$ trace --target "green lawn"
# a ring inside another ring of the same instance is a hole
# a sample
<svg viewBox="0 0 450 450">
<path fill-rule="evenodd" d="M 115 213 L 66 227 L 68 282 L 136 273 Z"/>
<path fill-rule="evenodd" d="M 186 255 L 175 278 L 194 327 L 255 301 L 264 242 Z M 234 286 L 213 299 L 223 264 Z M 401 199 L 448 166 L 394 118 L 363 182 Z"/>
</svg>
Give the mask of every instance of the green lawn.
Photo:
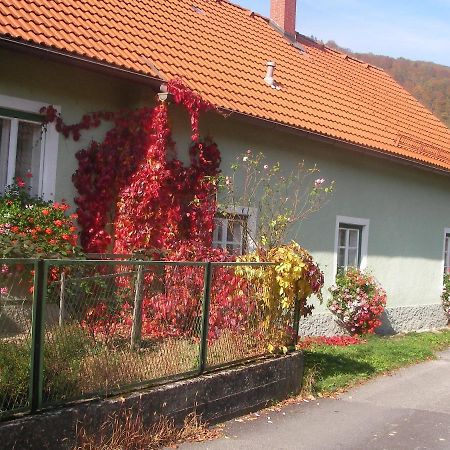
<svg viewBox="0 0 450 450">
<path fill-rule="evenodd" d="M 391 337 L 369 336 L 365 338 L 366 342 L 361 344 L 344 347 L 320 345 L 316 345 L 304 351 L 306 364 L 304 383 L 304 391 L 314 395 L 331 393 L 348 388 L 365 380 L 372 378 L 377 375 L 419 362 L 435 358 L 436 352 L 450 347 L 450 328 L 437 332 L 413 333 Z"/>
</svg>

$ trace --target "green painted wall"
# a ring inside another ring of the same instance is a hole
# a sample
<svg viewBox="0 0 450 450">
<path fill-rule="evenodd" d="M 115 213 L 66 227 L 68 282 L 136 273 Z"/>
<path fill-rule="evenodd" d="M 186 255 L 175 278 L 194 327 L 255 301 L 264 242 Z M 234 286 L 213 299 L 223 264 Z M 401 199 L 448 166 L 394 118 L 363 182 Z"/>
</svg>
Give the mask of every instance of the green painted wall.
<svg viewBox="0 0 450 450">
<path fill-rule="evenodd" d="M 242 154 L 248 149 L 266 154 L 272 162 L 279 161 L 288 169 L 303 159 L 310 168 L 316 163 L 325 179 L 335 181 L 335 191 L 330 202 L 297 229 L 293 237 L 305 247 L 311 250 L 324 271 L 327 287 L 333 283 L 333 257 L 335 241 L 336 215 L 370 219 L 367 265 L 386 289 L 389 297 L 389 306 L 421 305 L 439 303 L 443 265 L 443 235 L 445 227 L 450 227 L 450 178 L 369 155 L 354 153 L 336 146 L 320 143 L 266 127 L 256 127 L 231 118 L 226 119 L 210 117 L 204 126 L 204 131 L 211 133 L 219 144 L 223 157 L 223 168 L 229 167 L 238 154 Z"/>
<path fill-rule="evenodd" d="M 336 186 L 333 198 L 322 210 L 303 223 L 293 237 L 312 252 L 324 269 L 327 287 L 333 282 L 333 262 L 336 216 L 340 215 L 370 219 L 368 251 L 368 265 L 388 292 L 390 306 L 438 304 L 441 286 L 443 241 L 444 227 L 450 227 L 450 209 L 448 205 L 450 190 L 450 178 L 368 155 L 357 154 L 333 145 L 315 142 L 273 128 L 255 126 L 235 119 L 209 114 L 202 122 L 202 133 L 213 135 L 222 152 L 223 162 L 222 166 L 225 173 L 236 157 L 248 149 L 265 152 L 271 162 L 280 161 L 288 169 L 303 158 L 309 166 L 317 164 L 324 178 L 335 181 Z M 77 122 L 84 113 L 99 110 L 111 110 L 143 104 L 151 104 L 154 95 L 149 88 L 82 70 L 0 49 L 0 94 L 8 95 L 60 105 L 63 117 L 68 122 Z M 86 132 L 78 143 L 60 137 L 56 198 L 74 199 L 71 176 L 76 168 L 74 152 L 104 133 L 105 128 Z M 174 134 L 182 159 L 186 160 L 189 141 L 189 127 L 187 115 L 173 106 L 171 112 Z"/>
</svg>

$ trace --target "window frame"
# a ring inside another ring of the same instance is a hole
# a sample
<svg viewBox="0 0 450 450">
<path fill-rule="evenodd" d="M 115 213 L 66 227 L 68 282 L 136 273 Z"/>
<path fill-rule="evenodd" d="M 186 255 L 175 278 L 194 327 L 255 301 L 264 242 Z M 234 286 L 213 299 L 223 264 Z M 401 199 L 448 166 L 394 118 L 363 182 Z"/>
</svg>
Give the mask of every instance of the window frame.
<svg viewBox="0 0 450 450">
<path fill-rule="evenodd" d="M 369 219 L 360 218 L 344 216 L 336 216 L 335 231 L 335 243 L 334 247 L 333 270 L 334 276 L 336 276 L 338 271 L 339 234 L 339 230 L 340 226 L 346 225 L 350 228 L 353 227 L 360 230 L 359 257 L 360 262 L 359 267 L 360 270 L 364 270 L 367 266 L 368 250 L 368 240 L 370 221 Z"/>
<path fill-rule="evenodd" d="M 256 231 L 257 217 L 257 209 L 253 207 L 246 207 L 239 206 L 235 207 L 229 208 L 222 212 L 219 211 L 214 218 L 214 220 L 228 220 L 227 215 L 230 215 L 235 217 L 246 218 L 246 225 L 247 235 L 249 234 L 255 236 Z M 242 230 L 241 253 L 242 255 L 246 252 L 251 252 L 255 250 L 255 245 L 253 241 L 244 235 L 245 231 L 246 230 Z M 218 247 L 213 244 L 219 242 L 214 240 L 214 233 L 213 235 L 213 242 L 212 244 L 214 248 L 220 248 L 225 249 L 222 246 Z"/>
<path fill-rule="evenodd" d="M 37 191 L 37 194 L 47 200 L 54 200 L 56 181 L 58 146 L 59 137 L 54 124 L 47 124 L 43 132 L 41 144 L 39 183 Z M 36 123 L 37 116 L 42 116 L 39 111 L 44 106 L 49 104 L 49 102 L 38 102 L 20 98 L 12 97 L 0 94 L 0 115 L 5 118 L 11 120 L 11 128 L 18 127 L 19 121 Z M 12 171 L 15 166 L 15 161 L 14 164 L 8 164 L 7 183 L 11 181 L 13 177 Z M 9 148 L 15 143 L 10 141 L 17 138 L 17 131 L 14 136 L 11 132 Z M 58 106 L 54 106 L 58 113 L 62 109 Z"/>
</svg>

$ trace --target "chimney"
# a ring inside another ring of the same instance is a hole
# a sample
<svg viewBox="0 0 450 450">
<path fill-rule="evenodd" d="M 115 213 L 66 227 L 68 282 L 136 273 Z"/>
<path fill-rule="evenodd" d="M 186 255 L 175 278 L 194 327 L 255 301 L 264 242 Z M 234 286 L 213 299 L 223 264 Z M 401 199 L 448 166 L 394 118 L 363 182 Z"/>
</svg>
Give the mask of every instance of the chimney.
<svg viewBox="0 0 450 450">
<path fill-rule="evenodd" d="M 286 35 L 295 36 L 296 14 L 296 0 L 271 0 L 271 5 L 270 18 L 273 23 L 283 30 Z"/>
</svg>

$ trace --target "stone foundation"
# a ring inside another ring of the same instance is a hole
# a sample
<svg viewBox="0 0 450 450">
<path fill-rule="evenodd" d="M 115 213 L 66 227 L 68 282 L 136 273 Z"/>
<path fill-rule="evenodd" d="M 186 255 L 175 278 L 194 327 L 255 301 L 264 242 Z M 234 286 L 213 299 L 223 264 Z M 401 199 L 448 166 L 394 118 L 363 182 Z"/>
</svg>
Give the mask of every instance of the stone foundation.
<svg viewBox="0 0 450 450">
<path fill-rule="evenodd" d="M 378 334 L 386 335 L 395 334 L 400 332 L 421 331 L 437 329 L 443 328 L 448 324 L 448 320 L 444 312 L 441 304 L 434 304 L 430 305 L 410 306 L 395 307 L 387 308 L 382 318 L 383 325 L 376 330 Z M 302 319 L 300 323 L 300 336 L 314 336 L 323 335 L 330 336 L 347 334 L 342 328 L 331 313 L 319 313 Z"/>
</svg>

